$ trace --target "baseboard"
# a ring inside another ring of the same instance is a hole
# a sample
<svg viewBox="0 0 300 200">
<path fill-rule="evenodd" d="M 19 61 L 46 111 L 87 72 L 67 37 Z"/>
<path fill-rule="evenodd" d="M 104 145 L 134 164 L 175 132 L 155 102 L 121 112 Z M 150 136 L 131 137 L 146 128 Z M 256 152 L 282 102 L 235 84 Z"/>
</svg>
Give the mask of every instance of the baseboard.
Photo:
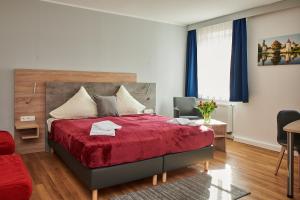
<svg viewBox="0 0 300 200">
<path fill-rule="evenodd" d="M 227 139 L 234 140 L 234 137 L 232 133 L 230 132 L 231 133 L 227 133 L 226 136 Z"/>
<path fill-rule="evenodd" d="M 234 136 L 234 141 L 237 141 L 238 142 L 247 144 L 259 147 L 270 150 L 277 151 L 279 152 L 281 149 L 281 145 L 277 144 L 273 144 L 259 141 L 248 138 L 242 137 L 235 135 Z"/>
</svg>

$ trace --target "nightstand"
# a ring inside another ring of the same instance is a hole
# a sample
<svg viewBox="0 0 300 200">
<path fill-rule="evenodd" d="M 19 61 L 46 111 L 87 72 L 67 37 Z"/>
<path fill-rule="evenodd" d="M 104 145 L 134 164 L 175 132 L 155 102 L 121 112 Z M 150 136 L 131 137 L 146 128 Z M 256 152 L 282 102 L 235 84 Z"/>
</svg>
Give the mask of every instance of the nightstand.
<svg viewBox="0 0 300 200">
<path fill-rule="evenodd" d="M 212 118 L 209 124 L 205 124 L 202 118 L 201 120 L 200 120 L 193 120 L 196 124 L 203 125 L 207 126 L 208 127 L 213 129 L 214 131 L 214 146 L 216 150 L 220 150 L 221 151 L 226 152 L 226 130 L 227 124 L 223 122 L 213 119 Z"/>
<path fill-rule="evenodd" d="M 20 134 L 22 134 L 21 138 L 22 140 L 33 139 L 39 138 L 39 126 L 36 121 L 25 122 L 17 121 L 16 120 L 15 125 L 16 130 L 20 130 Z"/>
</svg>

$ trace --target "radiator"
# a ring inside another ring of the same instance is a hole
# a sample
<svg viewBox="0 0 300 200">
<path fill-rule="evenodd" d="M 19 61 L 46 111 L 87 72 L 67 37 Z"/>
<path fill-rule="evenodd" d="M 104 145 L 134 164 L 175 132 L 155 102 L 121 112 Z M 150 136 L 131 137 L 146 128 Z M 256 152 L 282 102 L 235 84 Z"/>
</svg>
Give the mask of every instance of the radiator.
<svg viewBox="0 0 300 200">
<path fill-rule="evenodd" d="M 217 103 L 218 108 L 216 109 L 212 115 L 212 118 L 223 122 L 227 123 L 227 133 L 232 133 L 233 131 L 233 105 L 227 104 Z"/>
</svg>

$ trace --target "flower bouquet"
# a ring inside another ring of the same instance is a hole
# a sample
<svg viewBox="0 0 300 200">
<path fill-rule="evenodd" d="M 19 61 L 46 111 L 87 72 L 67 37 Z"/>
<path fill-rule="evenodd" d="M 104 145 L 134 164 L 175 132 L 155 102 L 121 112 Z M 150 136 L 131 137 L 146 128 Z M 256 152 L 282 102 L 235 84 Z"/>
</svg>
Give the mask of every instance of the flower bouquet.
<svg viewBox="0 0 300 200">
<path fill-rule="evenodd" d="M 212 112 L 217 108 L 216 102 L 213 100 L 209 100 L 211 101 L 200 101 L 197 107 L 198 111 L 199 110 L 203 117 L 204 121 L 204 123 L 210 123 L 211 117 Z"/>
</svg>

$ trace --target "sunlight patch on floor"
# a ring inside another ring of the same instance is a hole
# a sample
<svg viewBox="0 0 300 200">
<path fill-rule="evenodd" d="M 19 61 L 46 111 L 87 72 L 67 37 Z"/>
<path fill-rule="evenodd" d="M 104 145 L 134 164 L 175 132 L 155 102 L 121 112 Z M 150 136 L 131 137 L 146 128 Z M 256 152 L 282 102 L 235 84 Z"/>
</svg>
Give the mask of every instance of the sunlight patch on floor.
<svg viewBox="0 0 300 200">
<path fill-rule="evenodd" d="M 217 200 L 221 199 L 223 200 L 232 199 L 231 194 L 224 191 L 219 190 L 216 188 L 222 188 L 228 191 L 231 191 L 232 177 L 232 170 L 230 165 L 227 164 L 226 163 L 225 168 L 209 170 L 208 173 L 212 178 L 211 185 L 215 187 L 209 187 L 210 195 L 209 199 L 212 200 Z"/>
</svg>

